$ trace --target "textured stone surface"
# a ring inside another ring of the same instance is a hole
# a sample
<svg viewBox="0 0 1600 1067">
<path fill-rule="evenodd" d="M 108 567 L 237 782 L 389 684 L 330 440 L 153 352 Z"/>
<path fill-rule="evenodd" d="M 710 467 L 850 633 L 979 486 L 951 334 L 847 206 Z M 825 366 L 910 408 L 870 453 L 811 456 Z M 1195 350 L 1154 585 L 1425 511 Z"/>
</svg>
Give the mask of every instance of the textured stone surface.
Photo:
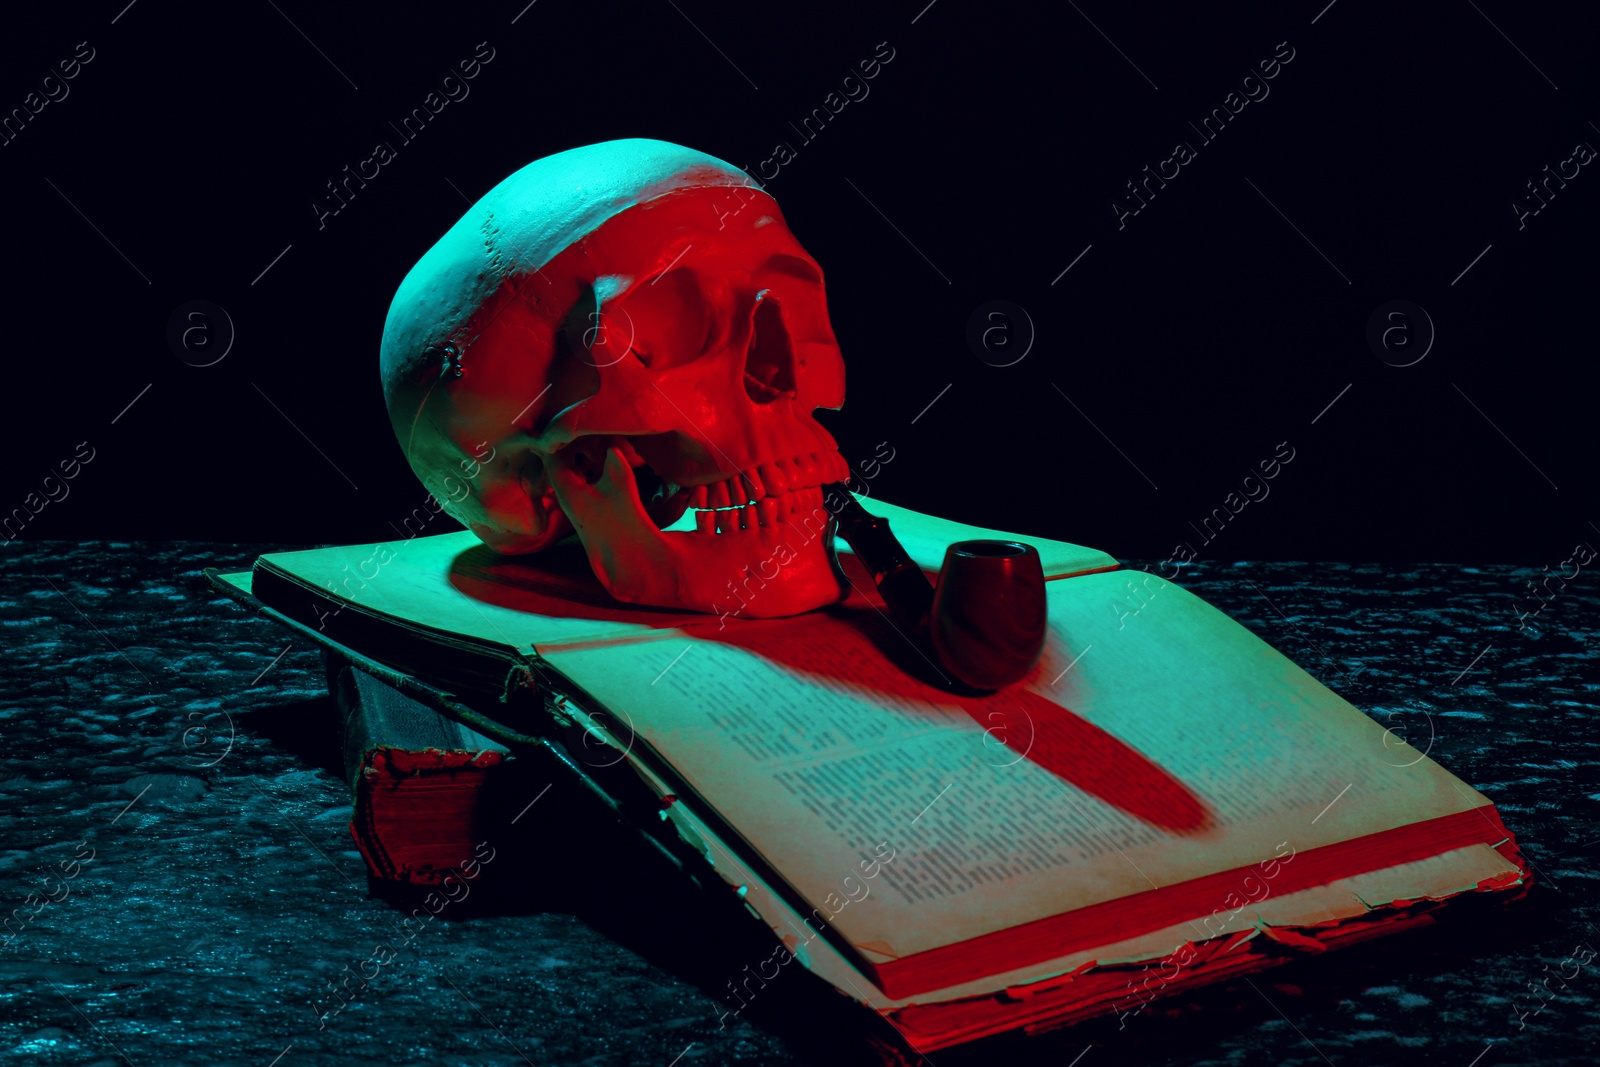
<svg viewBox="0 0 1600 1067">
<path fill-rule="evenodd" d="M 475 894 L 419 928 L 408 946 L 383 965 L 369 960 L 414 904 L 372 893 L 347 829 L 348 806 L 318 652 L 209 593 L 199 568 L 244 569 L 266 545 L 11 543 L 0 556 L 6 685 L 0 707 L 0 915 L 30 916 L 29 893 L 55 896 L 0 951 L 0 1058 L 20 1064 L 214 1064 L 423 1063 L 764 1064 L 875 1062 L 852 1010 L 801 973 L 786 971 L 723 1028 L 723 985 L 771 952 L 756 926 L 726 900 L 694 890 L 562 786 L 545 795 L 496 851 Z M 1594 854 L 1600 842 L 1596 670 L 1600 599 L 1585 572 L 1521 633 L 1510 604 L 1534 569 L 1210 563 L 1191 566 L 1182 581 L 1494 799 L 1543 879 L 1523 903 L 1267 973 L 1133 1017 L 973 1051 L 936 1053 L 939 1067 L 972 1063 L 1331 1064 L 1591 1064 L 1600 1053 L 1600 958 L 1564 982 L 1557 974 L 1580 941 L 1597 947 Z M 364 970 L 369 985 L 337 1013 L 326 981 Z M 1519 1024 L 1517 1013 L 1538 1006 L 1525 984 L 1549 977 L 1554 999 Z"/>
</svg>

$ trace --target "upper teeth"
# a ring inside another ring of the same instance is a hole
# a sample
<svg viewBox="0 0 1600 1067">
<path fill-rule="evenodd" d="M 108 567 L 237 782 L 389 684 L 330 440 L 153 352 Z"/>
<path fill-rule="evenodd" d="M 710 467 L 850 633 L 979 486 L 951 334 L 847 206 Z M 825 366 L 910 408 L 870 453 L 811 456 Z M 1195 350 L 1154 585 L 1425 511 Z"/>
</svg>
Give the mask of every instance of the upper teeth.
<svg viewBox="0 0 1600 1067">
<path fill-rule="evenodd" d="M 741 507 L 786 493 L 849 479 L 848 465 L 836 450 L 822 453 L 801 454 L 790 458 L 756 464 L 725 480 L 693 487 L 690 491 L 690 506 L 697 510 L 718 510 Z"/>
<path fill-rule="evenodd" d="M 690 489 L 690 506 L 698 512 L 696 523 L 700 533 L 725 533 L 775 525 L 800 510 L 822 507 L 822 495 L 819 486 L 849 478 L 849 467 L 837 451 L 803 454 L 786 459 L 756 464 L 728 479 Z"/>
</svg>

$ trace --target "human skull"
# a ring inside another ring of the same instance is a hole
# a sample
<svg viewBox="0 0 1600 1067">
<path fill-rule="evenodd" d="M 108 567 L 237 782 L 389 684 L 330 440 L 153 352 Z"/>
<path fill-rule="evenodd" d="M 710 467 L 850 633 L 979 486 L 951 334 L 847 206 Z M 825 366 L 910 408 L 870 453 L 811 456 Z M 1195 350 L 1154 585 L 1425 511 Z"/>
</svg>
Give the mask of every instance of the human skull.
<svg viewBox="0 0 1600 1067">
<path fill-rule="evenodd" d="M 821 270 L 790 233 L 774 200 L 738 169 L 707 155 L 664 142 L 631 138 L 574 149 L 531 162 L 485 195 L 424 255 L 400 285 L 387 316 L 380 357 L 390 418 L 409 463 L 445 510 L 502 554 L 535 553 L 575 531 L 598 580 L 618 601 L 764 618 L 807 611 L 842 599 L 846 586 L 832 552 L 833 506 L 823 507 L 823 486 L 848 479 L 850 470 L 813 411 L 843 405 L 845 368 L 827 314 Z M 689 507 L 695 510 L 694 528 L 676 528 Z"/>
</svg>

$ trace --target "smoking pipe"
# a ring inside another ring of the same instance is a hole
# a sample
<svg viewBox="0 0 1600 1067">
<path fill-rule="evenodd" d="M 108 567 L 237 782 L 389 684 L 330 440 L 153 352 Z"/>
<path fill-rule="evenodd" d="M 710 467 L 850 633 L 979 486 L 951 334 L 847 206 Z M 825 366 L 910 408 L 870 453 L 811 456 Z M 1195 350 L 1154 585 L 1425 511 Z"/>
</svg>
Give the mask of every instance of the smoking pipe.
<svg viewBox="0 0 1600 1067">
<path fill-rule="evenodd" d="M 935 588 L 892 533 L 887 518 L 870 514 L 842 483 L 824 487 L 825 500 L 835 493 L 846 502 L 835 512 L 838 536 L 843 537 L 872 576 L 895 622 L 947 672 L 972 689 L 996 690 L 1028 675 L 1041 657 L 1048 625 L 1041 557 L 1032 546 L 1009 540 L 966 540 L 948 546 Z"/>
</svg>

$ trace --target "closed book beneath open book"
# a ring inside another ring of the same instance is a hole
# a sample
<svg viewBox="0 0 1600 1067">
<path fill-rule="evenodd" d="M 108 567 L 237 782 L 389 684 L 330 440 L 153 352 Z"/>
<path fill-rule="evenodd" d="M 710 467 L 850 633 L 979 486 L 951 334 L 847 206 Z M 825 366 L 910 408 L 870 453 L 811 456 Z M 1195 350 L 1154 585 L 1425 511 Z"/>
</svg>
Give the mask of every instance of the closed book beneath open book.
<svg viewBox="0 0 1600 1067">
<path fill-rule="evenodd" d="M 547 708 L 605 742 L 658 798 L 665 818 L 770 926 L 794 960 L 891 1021 L 914 1047 L 929 1051 L 1011 1028 L 1041 1029 L 1101 1014 L 1134 1011 L 1153 997 L 1424 922 L 1443 900 L 1469 892 L 1521 891 L 1529 873 L 1490 801 L 1338 696 L 1245 629 L 1182 588 L 1080 546 L 1021 536 L 1039 550 L 1047 579 L 1050 633 L 1040 666 L 1023 682 L 987 696 L 956 696 L 884 613 L 865 571 L 841 545 L 840 560 L 856 589 L 844 603 L 797 617 L 761 620 L 630 607 L 609 599 L 574 545 L 519 559 L 499 558 L 465 532 L 398 542 L 263 555 L 251 575 L 219 576 L 219 587 L 248 593 L 282 622 L 459 697 L 459 706 L 533 734 Z M 1007 536 L 876 503 L 914 559 L 932 573 L 953 540 Z M 758 575 L 727 602 L 761 596 Z"/>
</svg>

